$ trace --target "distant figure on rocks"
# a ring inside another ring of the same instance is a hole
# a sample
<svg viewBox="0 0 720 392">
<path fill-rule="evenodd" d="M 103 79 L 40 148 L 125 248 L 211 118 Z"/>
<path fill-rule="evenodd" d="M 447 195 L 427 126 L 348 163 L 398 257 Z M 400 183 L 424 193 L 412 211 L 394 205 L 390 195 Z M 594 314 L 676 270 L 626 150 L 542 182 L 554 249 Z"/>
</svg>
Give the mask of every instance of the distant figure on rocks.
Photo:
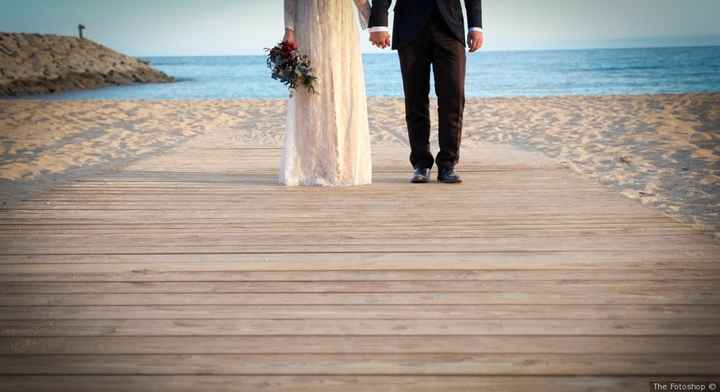
<svg viewBox="0 0 720 392">
<path fill-rule="evenodd" d="M 80 39 L 84 39 L 84 35 L 83 32 L 86 27 L 83 24 L 79 24 L 78 26 L 79 36 Z"/>
</svg>

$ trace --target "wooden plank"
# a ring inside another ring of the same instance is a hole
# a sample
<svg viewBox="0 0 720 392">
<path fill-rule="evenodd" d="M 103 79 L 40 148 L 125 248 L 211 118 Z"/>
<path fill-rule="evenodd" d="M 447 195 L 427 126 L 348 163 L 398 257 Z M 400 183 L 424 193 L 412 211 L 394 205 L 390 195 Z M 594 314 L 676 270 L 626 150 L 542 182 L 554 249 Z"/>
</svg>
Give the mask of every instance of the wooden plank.
<svg viewBox="0 0 720 392">
<path fill-rule="evenodd" d="M 281 305 L 407 305 L 416 304 L 439 305 L 512 304 L 683 304 L 720 305 L 720 295 L 714 282 L 699 281 L 695 286 L 687 285 L 660 284 L 655 286 L 643 284 L 599 287 L 588 285 L 576 285 L 521 287 L 505 282 L 505 289 L 498 288 L 481 292 L 450 293 L 446 292 L 397 293 L 391 292 L 356 293 L 218 293 L 152 293 L 142 294 L 132 293 L 110 294 L 105 293 L 89 294 L 6 294 L 0 297 L 0 306 L 99 305 L 266 305 L 274 304 Z"/>
<path fill-rule="evenodd" d="M 685 296 L 691 304 L 690 293 L 702 294 L 708 293 L 707 301 L 715 298 L 709 296 L 714 289 L 720 288 L 720 280 L 668 280 L 636 281 L 614 280 L 609 281 L 585 280 L 507 280 L 439 281 L 331 281 L 309 282 L 262 281 L 258 282 L 210 282 L 196 281 L 174 282 L 102 282 L 56 283 L 52 282 L 34 283 L 6 283 L 0 286 L 0 294 L 6 295 L 89 294 L 209 294 L 302 293 L 333 294 L 356 293 L 360 294 L 391 293 L 436 293 L 441 294 L 456 293 L 473 294 L 506 292 L 515 295 L 522 293 L 542 294 L 544 299 L 562 295 L 573 297 L 585 293 L 590 296 L 598 292 L 610 292 L 609 297 L 618 292 L 636 297 L 638 292 L 644 291 L 649 295 L 656 296 L 661 292 L 666 290 Z M 661 297 L 668 300 L 667 294 Z M 716 298 L 720 302 L 720 296 Z"/>
<path fill-rule="evenodd" d="M 45 202 L 74 204 L 81 203 L 144 202 L 158 203 L 159 199 L 172 196 L 173 200 L 167 200 L 173 203 L 181 202 L 205 202 L 210 201 L 231 202 L 239 190 L 245 191 L 246 187 L 201 186 L 189 187 L 183 186 L 148 188 L 147 186 L 122 188 L 110 185 L 102 185 L 95 188 L 54 189 L 50 192 L 34 195 L 23 201 L 26 205 Z M 566 183 L 545 184 L 539 189 L 532 189 L 530 185 L 516 186 L 512 184 L 503 183 L 497 184 L 490 182 L 491 188 L 466 187 L 455 190 L 459 193 L 483 195 L 491 200 L 515 200 L 528 201 L 537 196 L 552 193 L 561 193 Z M 591 196 L 595 200 L 620 203 L 624 200 L 616 194 L 603 190 L 598 192 L 599 188 L 595 186 L 583 187 L 578 185 L 571 194 L 563 193 L 558 198 L 563 201 L 574 201 L 579 202 Z M 250 191 L 240 202 L 249 204 L 256 201 L 267 205 L 267 199 L 257 192 Z M 375 200 L 382 201 L 389 201 L 389 192 L 375 189 L 371 192 L 379 197 Z M 358 195 L 369 192 L 354 192 L 348 193 L 350 201 L 359 200 Z M 277 196 L 281 199 L 288 198 L 289 194 L 280 189 L 274 189 L 269 192 L 283 192 Z M 543 201 L 544 205 L 552 205 L 553 201 Z M 514 193 L 518 189 L 522 189 L 524 193 Z M 207 189 L 212 189 L 214 193 L 207 193 Z"/>
<path fill-rule="evenodd" d="M 239 319 L 176 319 L 172 320 L 152 319 L 120 319 L 86 320 L 0 320 L 0 336 L 10 337 L 21 336 L 185 336 L 214 335 L 221 336 L 244 335 L 260 336 L 283 335 L 330 335 L 349 336 L 400 335 L 404 336 L 421 335 L 536 335 L 555 336 L 559 335 L 616 336 L 660 335 L 665 336 L 717 336 L 720 329 L 720 319 L 697 319 L 642 320 L 630 319 L 604 320 L 566 319 L 559 320 L 547 319 L 480 319 L 434 320 L 417 319 L 405 320 L 309 319 L 303 320 Z"/>
<path fill-rule="evenodd" d="M 293 376 L 245 375 L 153 375 L 149 376 L 135 375 L 129 376 L 107 375 L 69 375 L 51 376 L 26 375 L 22 376 L 0 376 L 0 382 L 7 392 L 56 392 L 59 385 L 72 386 L 74 392 L 154 392 L 168 390 L 180 392 L 235 392 L 239 391 L 258 392 L 369 392 L 390 390 L 396 392 L 461 392 L 474 391 L 507 392 L 547 391 L 558 392 L 601 391 L 649 391 L 652 382 L 669 378 L 665 375 L 643 376 L 591 376 L 554 377 L 550 376 L 430 376 L 424 375 L 402 376 L 361 376 L 297 375 Z M 671 380 L 703 383 L 705 386 L 709 377 L 687 377 L 673 376 Z"/>
<path fill-rule="evenodd" d="M 169 234 L 155 238 L 132 234 L 100 236 L 92 239 L 82 235 L 59 235 L 54 238 L 43 236 L 0 236 L 0 242 L 5 243 L 2 254 L 48 254 L 151 253 L 224 252 L 252 252 L 259 253 L 282 252 L 317 252 L 318 248 L 326 252 L 418 252 L 460 249 L 477 252 L 484 251 L 579 251 L 614 250 L 620 248 L 631 250 L 653 249 L 660 253 L 667 249 L 691 250 L 703 247 L 708 251 L 720 251 L 720 246 L 716 241 L 697 234 L 663 234 L 629 235 L 621 233 L 601 235 L 570 235 L 566 233 L 549 234 L 539 231 L 528 235 L 509 237 L 501 233 L 483 236 L 443 234 L 430 239 L 396 234 L 387 238 L 381 233 L 371 233 L 363 237 L 356 238 L 349 234 L 325 233 L 290 234 L 271 237 L 261 235 L 185 234 Z"/>
<path fill-rule="evenodd" d="M 0 305 L 106 305 L 153 304 L 188 304 L 304 304 L 303 299 L 309 304 L 371 304 L 375 303 L 396 304 L 427 303 L 432 304 L 534 303 L 540 300 L 544 303 L 593 303 L 586 297 L 604 296 L 604 303 L 647 303 L 720 304 L 720 295 L 716 290 L 720 285 L 720 281 L 675 280 L 667 281 L 520 281 L 503 280 L 499 281 L 443 281 L 269 282 L 177 282 L 45 283 L 39 284 L 7 283 L 0 287 Z M 157 297 L 172 295 L 176 302 L 171 302 Z M 139 300 L 140 294 L 147 294 L 144 300 Z M 226 297 L 219 302 L 220 295 Z M 387 298 L 380 300 L 381 295 Z"/>
<path fill-rule="evenodd" d="M 89 355 L 154 354 L 297 354 L 305 353 L 320 354 L 434 354 L 438 353 L 457 354 L 481 354 L 488 353 L 509 354 L 646 354 L 665 355 L 688 354 L 720 354 L 720 337 L 626 336 L 408 336 L 216 336 L 193 336 L 189 337 L 24 337 L 14 338 L 0 337 L 0 355 L 55 354 Z"/>
<path fill-rule="evenodd" d="M 153 265 L 149 268 L 144 265 L 114 265 L 113 271 L 95 272 L 97 265 L 59 264 L 41 267 L 34 265 L 27 268 L 21 265 L 9 267 L 15 273 L 0 273 L 0 282 L 8 282 L 8 290 L 12 283 L 20 290 L 27 291 L 42 284 L 42 291 L 51 288 L 53 283 L 128 282 L 323 282 L 336 281 L 359 282 L 410 281 L 462 282 L 483 281 L 564 281 L 568 280 L 583 281 L 720 281 L 720 263 L 708 262 L 690 265 L 691 269 L 660 269 L 638 270 L 624 264 L 612 265 L 618 269 L 608 270 L 591 270 L 587 265 L 584 269 L 564 270 L 550 270 L 544 269 L 524 270 L 462 270 L 440 271 L 436 270 L 414 271 L 393 270 L 383 271 L 341 271 L 337 270 L 293 271 L 252 271 L 234 270 L 236 266 L 229 266 L 224 271 L 222 265 L 199 263 L 180 266 Z M 219 269 L 215 271 L 203 271 L 203 269 Z M 26 286 L 17 286 L 20 282 Z"/>
<path fill-rule="evenodd" d="M 272 199 L 280 203 L 280 207 L 289 209 L 291 200 L 301 194 L 306 196 L 311 207 L 323 200 L 328 201 L 339 201 L 340 196 L 351 204 L 362 204 L 362 197 L 372 194 L 379 205 L 392 203 L 394 194 L 399 188 L 405 188 L 408 194 L 428 193 L 432 195 L 445 191 L 435 188 L 422 190 L 416 189 L 409 189 L 404 186 L 387 186 L 379 185 L 373 188 L 358 189 L 351 192 L 340 190 L 335 191 L 284 189 L 277 187 L 259 187 L 251 185 L 227 186 L 215 184 L 194 184 L 190 182 L 151 187 L 146 185 L 121 187 L 111 184 L 100 185 L 95 188 L 54 189 L 48 192 L 36 194 L 22 200 L 23 207 L 44 208 L 49 205 L 60 204 L 109 203 L 152 203 L 159 205 L 161 200 L 177 197 L 171 204 L 176 204 L 181 201 L 193 203 L 207 201 L 230 203 L 233 199 L 237 202 L 235 206 L 246 204 L 270 205 L 270 199 L 262 196 L 278 195 Z M 533 184 L 515 187 L 512 183 L 494 183 L 490 181 L 485 188 L 460 186 L 454 189 L 453 193 L 458 195 L 483 197 L 483 201 L 477 204 L 487 207 L 485 202 L 496 201 L 502 204 L 517 202 L 530 206 L 539 207 L 559 205 L 558 201 L 568 201 L 578 206 L 593 207 L 582 201 L 589 198 L 607 204 L 615 204 L 626 210 L 633 202 L 614 192 L 595 186 L 579 186 L 571 182 L 563 181 L 542 185 L 540 189 L 532 189 Z M 557 199 L 532 203 L 532 199 L 550 194 L 557 195 Z M 638 210 L 637 214 L 650 218 L 648 211 Z M 573 186 L 574 192 L 570 194 L 564 192 L 568 186 Z M 232 198 L 241 192 L 245 197 L 239 200 Z M 448 201 L 453 205 L 457 205 L 457 201 Z M 663 214 L 655 214 L 658 219 Z M 517 178 L 518 181 L 526 181 L 522 178 Z"/>
<path fill-rule="evenodd" d="M 410 205 L 397 202 L 397 192 L 402 192 L 405 197 L 424 196 L 422 205 L 436 198 L 441 198 L 444 192 L 440 188 L 411 189 L 403 185 L 383 189 L 377 187 L 352 192 L 345 190 L 286 190 L 279 187 L 258 188 L 235 188 L 237 191 L 225 198 L 207 196 L 203 198 L 193 198 L 186 195 L 186 200 L 163 197 L 134 199 L 135 195 L 144 192 L 142 188 L 128 189 L 126 197 L 108 200 L 104 198 L 83 200 L 65 199 L 27 199 L 19 203 L 16 211 L 22 213 L 28 210 L 54 210 L 74 207 L 81 210 L 106 208 L 110 210 L 124 208 L 144 206 L 150 209 L 177 210 L 186 205 L 190 209 L 223 210 L 227 213 L 258 216 L 252 210 L 244 207 L 253 206 L 266 208 L 274 205 L 277 210 L 267 211 L 270 216 L 285 213 L 297 215 L 300 211 L 293 208 L 293 201 L 302 196 L 303 206 L 314 212 L 339 216 L 348 220 L 348 214 L 342 214 L 345 208 L 355 206 L 374 216 L 379 216 L 393 207 L 397 207 L 397 214 L 391 215 L 391 220 L 401 214 L 413 211 Z M 648 208 L 638 208 L 638 204 L 622 196 L 599 189 L 578 190 L 579 195 L 568 196 L 565 190 L 576 186 L 572 182 L 557 184 L 555 191 L 533 192 L 526 187 L 502 189 L 496 184 L 484 184 L 488 190 L 483 192 L 465 191 L 466 187 L 462 186 L 451 191 L 456 198 L 443 201 L 444 210 L 450 215 L 460 217 L 462 205 L 467 205 L 467 199 L 474 199 L 473 209 L 467 212 L 473 216 L 482 216 L 481 212 L 491 212 L 491 217 L 515 204 L 519 209 L 506 212 L 512 216 L 519 217 L 523 211 L 537 214 L 559 211 L 576 215 L 585 212 L 601 217 L 603 208 L 612 207 L 611 217 L 626 212 L 638 217 L 651 218 L 664 217 L 659 211 Z M 442 216 L 441 211 L 430 209 L 423 218 Z M 218 189 L 215 185 L 199 189 L 207 194 Z M 368 197 L 372 197 L 373 206 L 366 204 Z M 588 203 L 589 198 L 594 203 Z"/>
<path fill-rule="evenodd" d="M 122 171 L 79 178 L 68 184 L 60 184 L 54 188 L 59 190 L 97 187 L 101 189 L 111 189 L 115 187 L 135 188 L 140 187 L 197 187 L 210 186 L 261 189 L 286 190 L 297 193 L 319 193 L 325 190 L 308 188 L 285 189 L 277 183 L 277 169 L 260 169 L 248 167 L 248 170 L 237 172 L 153 170 L 134 170 L 127 168 Z M 489 191 L 493 189 L 481 185 L 491 184 L 495 186 L 502 184 L 517 188 L 526 188 L 530 191 L 542 192 L 553 189 L 553 185 L 570 183 L 580 189 L 592 187 L 608 194 L 616 193 L 592 180 L 575 175 L 566 168 L 528 168 L 482 167 L 476 166 L 463 168 L 464 177 L 472 180 L 456 187 L 455 192 L 468 191 Z M 382 193 L 389 188 L 403 187 L 409 192 L 443 191 L 436 189 L 420 189 L 408 186 L 408 180 L 412 170 L 396 167 L 387 167 L 374 177 L 375 183 L 373 187 L 362 186 L 351 189 L 340 189 L 336 191 L 354 194 L 372 192 Z M 254 182 L 243 182 L 239 179 L 255 178 Z M 258 163 L 253 161 L 254 167 Z"/>
<path fill-rule="evenodd" d="M 0 320 L 70 320 L 115 318 L 128 319 L 284 319 L 362 319 L 367 320 L 380 319 L 391 320 L 414 319 L 420 320 L 483 319 L 497 320 L 512 319 L 541 319 L 570 320 L 575 319 L 594 320 L 635 320 L 720 319 L 720 305 L 598 305 L 591 304 L 573 305 L 369 305 L 304 305 L 185 305 L 179 306 L 165 305 L 79 306 L 3 306 L 0 310 Z"/>
<path fill-rule="evenodd" d="M 121 355 L 0 355 L 0 368 L 6 374 L 28 375 L 33 374 L 154 374 L 260 374 L 271 375 L 316 374 L 339 375 L 349 374 L 388 375 L 507 375 L 525 376 L 541 374 L 546 375 L 608 375 L 651 375 L 692 376 L 715 375 L 720 367 L 720 356 L 713 354 L 677 354 L 662 356 L 651 354 L 506 354 L 376 354 L 247 354 Z"/>
<path fill-rule="evenodd" d="M 275 232 L 274 227 L 266 225 L 254 224 L 230 224 L 200 225 L 184 224 L 150 225 L 89 225 L 85 224 L 73 225 L 57 225 L 40 228 L 25 225 L 3 226 L 0 230 L 0 235 L 15 236 L 25 233 L 30 229 L 33 233 L 50 237 L 61 235 L 81 234 L 88 235 L 119 235 L 131 233 L 144 233 L 148 235 L 158 235 L 188 232 L 208 234 L 221 230 L 226 234 L 253 233 L 268 233 Z M 520 222 L 511 224 L 495 225 L 491 228 L 483 225 L 482 229 L 477 223 L 462 226 L 463 229 L 475 229 L 479 235 L 501 232 L 511 234 L 524 231 L 543 230 L 554 233 L 561 232 L 573 233 L 580 232 L 612 233 L 618 231 L 628 233 L 636 232 L 665 234 L 670 233 L 684 234 L 693 232 L 692 228 L 680 227 L 673 223 L 631 224 L 613 224 L 595 223 L 568 224 L 564 223 L 554 224 L 536 224 Z M 364 222 L 360 224 L 355 224 L 351 232 L 356 233 L 369 233 L 383 229 L 389 231 L 400 229 L 407 230 L 408 234 L 422 233 L 421 228 L 407 228 L 400 224 L 395 224 Z M 313 225 L 309 223 L 278 222 L 271 225 L 285 225 L 283 232 L 295 229 L 312 229 Z M 448 224 L 435 224 L 435 228 L 439 230 L 450 229 L 458 229 L 460 225 Z M 326 229 L 343 229 L 343 224 L 335 222 L 335 225 L 317 224 Z"/>
<path fill-rule="evenodd" d="M 257 220 L 259 216 L 248 211 L 251 207 L 274 209 L 266 215 L 270 222 L 297 221 L 302 215 L 291 206 L 273 205 L 262 206 L 210 203 L 191 205 L 186 203 L 170 204 L 159 203 L 155 205 L 145 204 L 102 206 L 61 206 L 44 204 L 30 208 L 23 206 L 11 218 L 41 215 L 46 219 L 54 218 L 56 223 L 67 223 L 81 219 L 92 219 L 92 222 L 126 222 L 141 219 L 140 211 L 145 211 L 145 217 L 164 216 L 161 221 L 176 221 L 182 219 L 201 219 L 205 216 L 209 219 L 230 219 L 244 217 Z M 596 207 L 563 205 L 538 207 L 513 205 L 516 211 L 507 213 L 506 223 L 530 223 L 548 219 L 548 223 L 561 223 L 564 219 L 584 216 L 591 220 L 603 219 L 618 222 L 631 221 L 635 218 L 642 219 L 659 219 L 656 211 L 640 213 L 629 207 L 619 208 L 605 205 Z M 506 209 L 501 206 L 489 205 L 475 208 L 465 214 L 459 213 L 460 206 L 449 206 L 449 212 L 444 215 L 434 213 L 419 217 L 413 216 L 412 211 L 400 208 L 391 219 L 414 218 L 420 222 L 429 224 L 443 219 L 447 222 L 470 223 L 474 222 L 481 223 L 487 218 L 491 223 Z M 311 219 L 332 222 L 337 219 L 340 223 L 348 219 L 347 212 L 338 207 L 334 208 L 323 208 L 319 205 L 315 207 L 309 206 L 305 212 Z M 376 210 L 348 203 L 345 208 L 353 208 L 361 210 L 369 222 L 381 221 L 395 205 L 390 204 L 383 208 Z M 603 209 L 612 208 L 613 213 L 603 213 Z M 678 224 L 679 228 L 686 227 Z"/>
<path fill-rule="evenodd" d="M 122 253 L 37 254 L 0 254 L 0 264 L 19 264 L 14 266 L 1 266 L 0 271 L 11 274 L 16 268 L 33 264 L 88 264 L 80 267 L 64 265 L 59 268 L 75 268 L 73 272 L 83 272 L 83 268 L 102 268 L 91 264 L 134 264 L 143 268 L 157 267 L 169 270 L 174 265 L 178 270 L 195 271 L 228 270 L 247 271 L 303 271 L 328 270 L 343 271 L 366 270 L 380 271 L 389 270 L 463 270 L 496 269 L 509 270 L 549 269 L 565 269 L 584 268 L 592 270 L 615 269 L 617 265 L 627 264 L 636 269 L 653 269 L 659 267 L 681 269 L 703 261 L 708 267 L 720 265 L 715 250 L 700 247 L 693 249 L 670 249 L 663 251 L 640 249 L 565 250 L 492 250 L 478 251 L 449 249 L 429 251 L 381 252 L 363 251 L 335 253 L 316 249 L 308 252 L 286 252 L 276 251 L 253 253 L 231 253 L 214 250 L 193 253 L 173 252 L 155 252 L 141 253 L 131 249 Z M 122 272 L 109 269 L 95 272 Z"/>
<path fill-rule="evenodd" d="M 170 208 L 108 210 L 88 209 L 81 206 L 73 209 L 37 208 L 32 209 L 19 207 L 6 214 L 4 222 L 23 224 L 42 224 L 46 223 L 59 224 L 85 223 L 92 224 L 111 224 L 153 222 L 226 222 L 234 216 L 242 215 L 250 224 L 260 222 L 280 222 L 327 221 L 328 217 L 338 222 L 354 222 L 347 214 L 343 214 L 341 209 L 314 210 L 312 215 L 300 215 L 292 211 L 289 206 L 281 210 L 273 210 L 263 217 L 249 214 L 246 208 L 216 209 L 211 203 L 201 208 L 188 209 Z M 545 222 L 549 224 L 596 222 L 606 222 L 623 223 L 639 221 L 651 222 L 672 222 L 669 217 L 658 215 L 656 210 L 638 214 L 636 211 L 628 212 L 626 208 L 618 212 L 612 210 L 606 211 L 586 208 L 581 210 L 575 209 L 567 209 L 548 211 L 526 209 L 512 210 L 497 208 L 483 208 L 481 214 L 470 210 L 463 220 L 489 224 L 502 223 L 534 223 Z M 365 209 L 363 213 L 364 221 L 375 222 L 387 222 L 387 212 L 383 217 L 382 212 Z M 428 221 L 444 221 L 438 217 L 428 216 L 422 218 Z M 459 214 L 450 211 L 453 217 Z"/>
</svg>

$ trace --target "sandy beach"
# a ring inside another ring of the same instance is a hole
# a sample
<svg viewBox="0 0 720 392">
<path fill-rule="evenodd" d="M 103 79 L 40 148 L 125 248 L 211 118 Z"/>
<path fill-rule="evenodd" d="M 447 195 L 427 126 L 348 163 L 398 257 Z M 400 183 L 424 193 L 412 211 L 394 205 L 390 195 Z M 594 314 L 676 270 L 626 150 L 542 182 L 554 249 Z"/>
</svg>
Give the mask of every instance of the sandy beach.
<svg viewBox="0 0 720 392">
<path fill-rule="evenodd" d="M 609 186 L 629 197 L 654 206 L 677 219 L 704 229 L 717 236 L 720 231 L 720 94 L 688 94 L 680 95 L 467 99 L 463 144 L 468 150 L 481 145 L 506 145 L 516 149 L 541 153 L 563 162 L 577 172 Z M 199 135 L 209 135 L 215 132 L 231 133 L 236 146 L 282 146 L 286 102 L 265 100 L 221 101 L 73 101 L 57 102 L 0 100 L 0 195 L 6 208 L 26 194 L 78 176 L 120 168 L 131 162 L 166 151 Z M 402 98 L 369 98 L 372 146 L 407 145 Z"/>
</svg>

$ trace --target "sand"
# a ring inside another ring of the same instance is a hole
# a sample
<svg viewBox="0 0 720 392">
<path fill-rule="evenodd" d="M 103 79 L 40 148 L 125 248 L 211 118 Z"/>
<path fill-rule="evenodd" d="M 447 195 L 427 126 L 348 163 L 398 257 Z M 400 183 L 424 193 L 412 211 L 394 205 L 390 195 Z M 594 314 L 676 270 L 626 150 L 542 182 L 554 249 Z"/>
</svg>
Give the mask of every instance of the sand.
<svg viewBox="0 0 720 392">
<path fill-rule="evenodd" d="M 487 159 L 527 159 L 525 152 L 540 153 L 643 203 L 657 207 L 673 217 L 717 235 L 720 230 L 720 94 L 641 96 L 468 99 L 463 137 L 463 150 L 476 154 L 487 154 Z M 162 153 L 199 135 L 210 136 L 215 133 L 231 134 L 233 145 L 278 147 L 282 145 L 285 110 L 285 101 L 80 101 L 68 102 L 8 101 L 0 101 L 0 196 L 7 207 L 28 193 L 83 175 L 115 169 L 142 158 Z M 398 98 L 369 98 L 372 146 L 407 145 L 403 101 Z"/>
</svg>

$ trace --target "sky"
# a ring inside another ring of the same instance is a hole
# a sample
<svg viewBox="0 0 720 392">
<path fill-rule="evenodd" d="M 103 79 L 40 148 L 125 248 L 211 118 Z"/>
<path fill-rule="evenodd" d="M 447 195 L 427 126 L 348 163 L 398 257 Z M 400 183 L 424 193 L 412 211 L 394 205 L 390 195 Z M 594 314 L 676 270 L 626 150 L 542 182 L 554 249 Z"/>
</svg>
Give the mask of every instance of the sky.
<svg viewBox="0 0 720 392">
<path fill-rule="evenodd" d="M 229 55 L 262 54 L 265 47 L 271 46 L 281 39 L 283 31 L 283 0 L 0 0 L 0 31 L 76 35 L 79 22 L 86 26 L 86 36 L 109 47 L 134 56 L 195 55 Z M 516 50 L 720 45 L 720 0 L 483 0 L 483 21 L 486 38 L 485 50 Z M 363 31 L 359 37 L 365 52 L 379 52 L 367 43 L 367 35 Z"/>
</svg>

